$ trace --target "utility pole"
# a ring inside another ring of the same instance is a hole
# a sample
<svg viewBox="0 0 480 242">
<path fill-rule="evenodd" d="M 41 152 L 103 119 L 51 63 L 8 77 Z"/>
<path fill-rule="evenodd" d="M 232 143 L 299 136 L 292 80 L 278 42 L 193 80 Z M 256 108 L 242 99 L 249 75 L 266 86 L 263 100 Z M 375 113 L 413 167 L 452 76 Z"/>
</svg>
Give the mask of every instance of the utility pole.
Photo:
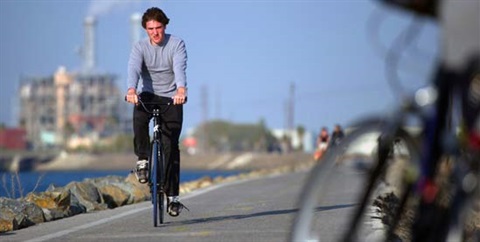
<svg viewBox="0 0 480 242">
<path fill-rule="evenodd" d="M 201 90 L 201 101 L 202 119 L 202 123 L 204 123 L 205 124 L 208 120 L 209 116 L 208 118 L 208 90 L 206 85 L 202 85 Z"/>
<path fill-rule="evenodd" d="M 290 86 L 290 93 L 288 107 L 288 128 L 290 131 L 291 133 L 294 129 L 294 120 L 295 102 L 295 84 L 292 82 Z"/>
<path fill-rule="evenodd" d="M 292 142 L 294 130 L 294 118 L 295 96 L 295 85 L 293 82 L 290 84 L 289 91 L 289 96 L 286 102 L 284 107 L 285 109 L 285 133 L 284 138 L 286 138 L 287 139 L 283 141 L 289 146 L 285 148 L 285 152 L 290 152 L 290 149 L 292 145 L 291 141 Z"/>
<path fill-rule="evenodd" d="M 199 137 L 199 147 L 201 152 L 206 152 L 208 147 L 207 143 L 208 139 L 207 125 L 208 119 L 208 90 L 206 85 L 202 85 L 201 90 L 201 108 L 202 114 L 201 131 L 200 130 L 201 137 Z"/>
</svg>

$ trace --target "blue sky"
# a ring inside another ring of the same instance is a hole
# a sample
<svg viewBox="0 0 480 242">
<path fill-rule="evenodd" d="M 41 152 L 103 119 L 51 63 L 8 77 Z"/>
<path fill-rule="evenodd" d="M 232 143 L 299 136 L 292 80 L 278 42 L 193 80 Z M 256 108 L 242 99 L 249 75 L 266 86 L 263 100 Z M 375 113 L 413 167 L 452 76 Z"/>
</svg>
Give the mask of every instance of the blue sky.
<svg viewBox="0 0 480 242">
<path fill-rule="evenodd" d="M 331 127 L 336 123 L 346 125 L 355 118 L 371 113 L 391 111 L 395 97 L 385 78 L 385 50 L 408 24 L 413 17 L 409 14 L 387 8 L 374 0 L 263 0 L 133 1 L 31 0 L 0 0 L 0 122 L 12 126 L 16 125 L 18 110 L 17 91 L 20 76 L 49 76 L 60 66 L 65 66 L 71 71 L 80 69 L 83 61 L 75 51 L 83 45 L 83 20 L 89 13 L 97 16 L 96 38 L 97 66 L 99 70 L 118 75 L 118 84 L 123 93 L 126 86 L 127 63 L 131 45 L 129 18 L 135 12 L 143 13 L 148 7 L 157 6 L 163 9 L 171 20 L 166 31 L 185 39 L 189 58 L 187 73 L 189 89 L 189 102 L 185 107 L 185 129 L 197 126 L 204 117 L 225 119 L 237 123 L 255 123 L 263 119 L 270 128 L 285 128 L 286 122 L 285 106 L 289 96 L 290 84 L 295 84 L 295 126 L 302 125 L 311 131 L 317 132 L 321 126 Z M 414 46 L 402 52 L 402 59 L 399 69 L 402 84 L 410 90 L 424 85 L 431 73 L 438 46 L 436 24 L 426 21 Z M 204 114 L 202 90 L 207 92 L 208 113 Z M 371 23 L 379 28 L 373 32 Z"/>
</svg>

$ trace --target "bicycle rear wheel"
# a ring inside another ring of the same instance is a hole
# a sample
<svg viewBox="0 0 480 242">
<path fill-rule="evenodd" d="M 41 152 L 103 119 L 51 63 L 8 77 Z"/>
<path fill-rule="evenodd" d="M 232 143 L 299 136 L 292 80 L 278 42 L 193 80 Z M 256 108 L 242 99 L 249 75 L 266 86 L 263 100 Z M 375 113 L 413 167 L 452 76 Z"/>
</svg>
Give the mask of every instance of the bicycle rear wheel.
<svg viewBox="0 0 480 242">
<path fill-rule="evenodd" d="M 402 186 L 404 175 L 410 172 L 405 172 L 415 166 L 419 155 L 415 141 L 411 135 L 398 127 L 387 127 L 391 125 L 379 119 L 370 119 L 351 126 L 355 129 L 347 134 L 339 145 L 329 148 L 324 157 L 310 172 L 298 202 L 299 209 L 292 226 L 291 241 L 351 241 L 354 237 L 356 241 L 375 241 L 385 237 L 385 227 L 382 221 L 388 219 L 384 212 L 389 209 L 393 211 L 407 192 Z M 394 139 L 390 138 L 386 141 L 380 142 L 385 134 L 393 135 Z M 394 213 L 388 216 L 395 217 Z"/>
</svg>

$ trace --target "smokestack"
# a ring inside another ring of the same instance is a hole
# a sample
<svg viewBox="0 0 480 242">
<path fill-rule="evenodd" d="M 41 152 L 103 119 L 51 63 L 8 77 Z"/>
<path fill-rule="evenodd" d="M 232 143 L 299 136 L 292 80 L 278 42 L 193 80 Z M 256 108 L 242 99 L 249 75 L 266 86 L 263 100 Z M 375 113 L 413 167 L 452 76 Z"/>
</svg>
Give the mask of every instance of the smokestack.
<svg viewBox="0 0 480 242">
<path fill-rule="evenodd" d="M 133 13 L 130 18 L 131 30 L 131 42 L 132 46 L 141 39 L 142 29 L 141 22 L 141 18 L 142 18 L 140 13 Z"/>
<path fill-rule="evenodd" d="M 85 37 L 83 56 L 84 58 L 84 67 L 86 71 L 91 71 L 94 69 L 96 56 L 95 55 L 95 30 L 96 20 L 94 16 L 87 16 L 84 21 L 84 25 Z"/>
</svg>

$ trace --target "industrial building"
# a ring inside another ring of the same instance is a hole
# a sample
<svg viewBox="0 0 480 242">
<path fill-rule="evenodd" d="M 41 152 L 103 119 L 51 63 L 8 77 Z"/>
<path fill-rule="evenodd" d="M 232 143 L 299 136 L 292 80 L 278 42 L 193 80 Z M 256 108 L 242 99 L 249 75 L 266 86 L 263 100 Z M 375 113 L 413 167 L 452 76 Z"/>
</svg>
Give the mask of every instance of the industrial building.
<svg viewBox="0 0 480 242">
<path fill-rule="evenodd" d="M 72 135 L 81 136 L 93 135 L 98 137 L 108 135 L 119 130 L 121 107 L 120 91 L 115 83 L 115 76 L 110 74 L 68 73 L 64 67 L 60 67 L 54 75 L 45 77 L 31 77 L 22 79 L 20 89 L 20 123 L 27 131 L 27 137 L 33 148 L 39 148 L 58 147 L 65 143 Z"/>
<path fill-rule="evenodd" d="M 59 67 L 57 71 L 51 75 L 38 77 L 21 77 L 19 91 L 19 104 L 20 108 L 19 117 L 20 124 L 27 132 L 27 139 L 33 149 L 41 149 L 55 147 L 65 147 L 72 138 L 89 137 L 90 141 L 121 131 L 123 126 L 122 115 L 125 111 L 119 88 L 116 84 L 116 75 L 98 72 L 95 68 L 95 30 L 96 20 L 92 17 L 87 17 L 84 22 L 85 32 L 85 42 L 81 52 L 83 59 L 83 65 L 80 71 L 70 72 L 64 67 Z"/>
</svg>

